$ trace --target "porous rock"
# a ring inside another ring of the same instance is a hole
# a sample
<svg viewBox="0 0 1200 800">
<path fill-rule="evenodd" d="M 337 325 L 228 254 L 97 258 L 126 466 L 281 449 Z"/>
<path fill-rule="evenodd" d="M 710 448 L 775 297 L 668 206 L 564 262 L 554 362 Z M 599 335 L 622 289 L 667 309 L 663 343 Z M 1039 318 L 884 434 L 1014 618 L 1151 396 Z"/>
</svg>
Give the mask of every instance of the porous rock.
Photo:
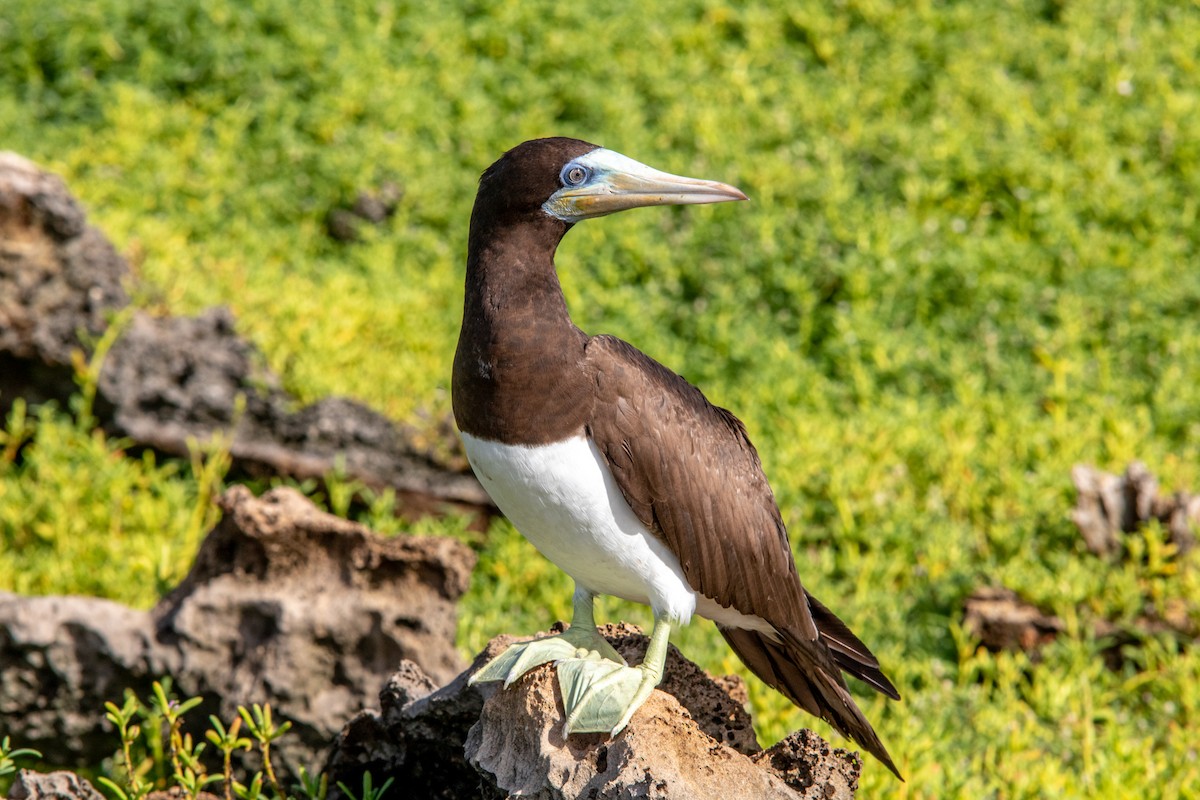
<svg viewBox="0 0 1200 800">
<path fill-rule="evenodd" d="M 1035 651 L 1063 631 L 1065 625 L 1057 617 L 1043 613 L 1034 605 L 1024 600 L 1014 591 L 1004 586 L 980 587 L 965 600 L 964 627 L 988 649 L 994 651 Z"/>
<path fill-rule="evenodd" d="M 238 705 L 271 702 L 276 720 L 292 722 L 293 730 L 274 745 L 278 768 L 291 773 L 319 762 L 345 720 L 372 704 L 378 687 L 403 659 L 411 659 L 439 681 L 450 680 L 462 667 L 454 647 L 456 602 L 467 587 L 475 556 L 466 546 L 450 538 L 378 537 L 362 526 L 319 511 L 294 489 L 276 489 L 257 499 L 237 485 L 220 498 L 224 519 L 207 537 L 187 578 L 150 612 L 136 611 L 108 601 L 86 598 L 0 596 L 0 711 L 8 736 L 60 763 L 91 764 L 111 754 L 119 743 L 103 716 L 103 702 L 120 701 L 125 688 L 132 688 L 145 700 L 153 680 L 170 674 L 180 696 L 202 696 L 205 704 L 190 715 L 203 722 L 211 712 L 230 722 Z"/>
<path fill-rule="evenodd" d="M 72 772 L 64 771 L 41 773 L 23 769 L 18 772 L 17 778 L 9 789 L 8 800 L 105 800 L 104 796 L 88 781 Z"/>
<path fill-rule="evenodd" d="M 842 749 L 836 749 L 811 730 L 802 729 L 791 734 L 768 749 L 750 756 L 753 762 L 770 769 L 802 797 L 814 800 L 846 800 L 856 795 L 862 762 L 859 754 Z"/>
<path fill-rule="evenodd" d="M 82 337 L 98 337 L 108 325 L 107 316 L 129 302 L 122 283 L 129 273 L 127 264 L 99 231 L 88 225 L 83 210 L 68 191 L 62 180 L 12 152 L 0 152 L 0 403 L 11 403 L 11 397 L 24 396 L 36 402 L 60 395 L 63 381 L 72 386 L 71 351 L 85 347 Z"/>
<path fill-rule="evenodd" d="M 1072 479 L 1077 491 L 1077 501 L 1072 517 L 1089 550 L 1096 555 L 1113 555 L 1121 549 L 1121 534 L 1131 533 L 1152 520 L 1160 521 L 1169 541 L 1180 555 L 1189 551 L 1196 545 L 1196 530 L 1200 528 L 1200 496 L 1184 491 L 1160 495 L 1158 480 L 1142 461 L 1132 461 L 1122 475 L 1118 476 L 1086 465 L 1076 465 L 1072 470 Z"/>
<path fill-rule="evenodd" d="M 279 715 L 293 722 L 293 734 L 311 750 L 301 766 L 323 751 L 342 724 L 371 701 L 375 690 L 403 658 L 415 661 L 438 682 L 448 681 L 462 666 L 454 646 L 457 600 L 467 589 L 475 555 L 464 545 L 447 537 L 378 537 L 362 526 L 321 512 L 294 489 L 276 489 L 256 499 L 244 487 L 234 486 L 220 500 L 224 518 L 204 542 L 188 575 L 153 611 L 160 641 L 171 643 L 181 655 L 176 680 L 190 692 L 219 697 L 222 717 L 230 720 L 237 707 L 269 697 Z"/>
<path fill-rule="evenodd" d="M 51 763 L 72 764 L 80 752 L 102 757 L 111 753 L 118 744 L 102 722 L 106 700 L 120 703 L 126 687 L 147 696 L 154 678 L 171 672 L 176 664 L 175 653 L 157 645 L 150 614 L 102 599 L 68 596 L 29 597 L 0 592 L 0 718 L 4 732 L 25 747 L 37 748 Z"/>
<path fill-rule="evenodd" d="M 1041 648 L 1063 633 L 1066 627 L 1060 618 L 1043 612 L 1011 589 L 1001 586 L 978 588 L 965 600 L 963 626 L 981 645 L 994 652 L 1019 650 L 1029 653 L 1032 661 L 1039 661 Z M 1091 628 L 1093 637 L 1105 643 L 1100 653 L 1108 667 L 1117 671 L 1129 662 L 1129 649 L 1140 646 L 1149 638 L 1171 639 L 1177 647 L 1190 646 L 1200 635 L 1195 617 L 1187 600 L 1172 598 L 1161 604 L 1145 601 L 1145 612 L 1130 620 L 1114 621 L 1097 617 L 1087 608 L 1081 606 L 1078 612 L 1081 620 Z"/>
<path fill-rule="evenodd" d="M 285 391 L 255 346 L 237 335 L 231 311 L 214 307 L 194 317 L 163 317 L 128 309 L 129 267 L 99 231 L 87 224 L 85 214 L 62 181 L 15 154 L 0 153 L 0 417 L 6 414 L 18 396 L 33 404 L 55 399 L 62 405 L 77 390 L 73 353 L 88 358 L 115 314 L 119 320 L 117 334 L 100 367 L 94 413 L 107 432 L 173 457 L 188 457 L 193 446 L 222 435 L 232 457 L 234 473 L 263 477 L 281 475 L 320 482 L 337 471 L 373 490 L 394 490 L 399 511 L 408 518 L 451 510 L 487 518 L 495 509 L 458 451 L 457 438 L 438 425 L 435 443 L 352 400 L 332 397 L 296 411 L 297 400 Z"/>
<path fill-rule="evenodd" d="M 748 730 L 748 717 L 741 703 L 671 647 L 663 681 L 618 737 L 596 734 L 562 736 L 564 713 L 552 665 L 542 665 L 506 689 L 496 682 L 469 687 L 469 676 L 514 640 L 507 636 L 494 639 L 469 669 L 444 688 L 426 694 L 429 684 L 414 676 L 411 666 L 393 678 L 381 695 L 381 711 L 363 713 L 344 729 L 327 769 L 331 779 L 357 788 L 363 772 L 392 776 L 415 797 L 648 798 L 851 798 L 856 790 L 860 764 L 856 755 L 832 748 L 814 735 L 788 738 L 770 750 L 761 753 Z M 623 655 L 635 661 L 644 654 L 647 638 L 630 626 L 608 626 L 601 631 Z"/>
<path fill-rule="evenodd" d="M 61 180 L 14 153 L 0 152 L 0 350 L 18 357 L 40 355 L 58 364 L 69 364 L 71 349 L 83 345 L 79 334 L 96 336 L 105 329 L 107 314 L 129 302 L 122 285 L 129 268 L 101 233 L 87 224 L 85 214 Z"/>
</svg>

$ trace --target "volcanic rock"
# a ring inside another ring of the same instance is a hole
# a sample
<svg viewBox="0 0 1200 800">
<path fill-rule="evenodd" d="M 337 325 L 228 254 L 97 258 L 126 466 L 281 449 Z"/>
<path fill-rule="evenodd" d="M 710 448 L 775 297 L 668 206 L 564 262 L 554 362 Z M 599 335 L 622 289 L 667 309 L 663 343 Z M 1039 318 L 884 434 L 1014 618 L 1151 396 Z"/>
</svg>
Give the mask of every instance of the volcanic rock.
<svg viewBox="0 0 1200 800">
<path fill-rule="evenodd" d="M 19 771 L 16 779 L 12 785 L 7 796 L 9 800 L 105 800 L 104 796 L 87 780 L 71 772 L 63 771 L 40 773 L 24 769 Z"/>
<path fill-rule="evenodd" d="M 101 365 L 93 411 L 101 426 L 110 434 L 173 457 L 190 457 L 192 448 L 222 436 L 232 457 L 234 474 L 267 477 L 281 475 L 320 482 L 336 472 L 374 491 L 394 490 L 399 511 L 405 518 L 454 511 L 487 519 L 495 508 L 458 453 L 457 438 L 439 425 L 432 447 L 418 434 L 347 398 L 330 398 L 300 409 L 255 346 L 237 335 L 231 311 L 214 307 L 194 317 L 162 317 L 129 308 L 124 285 L 132 280 L 129 267 L 99 231 L 87 224 L 85 214 L 62 181 L 13 153 L 0 153 L 0 417 L 5 416 L 18 396 L 31 404 L 54 400 L 64 407 L 77 390 L 76 367 L 95 355 L 94 345 L 115 323 L 117 334 Z"/>
<path fill-rule="evenodd" d="M 378 687 L 404 658 L 413 661 L 439 681 L 449 680 L 462 668 L 454 644 L 457 601 L 466 589 L 475 557 L 468 547 L 450 538 L 379 537 L 362 526 L 320 511 L 293 489 L 275 489 L 256 500 L 245 487 L 234 486 L 219 500 L 225 517 L 207 537 L 187 578 L 150 612 L 136 611 L 109 601 L 89 598 L 0 596 L 0 712 L 8 736 L 57 763 L 90 764 L 110 755 L 120 744 L 102 714 L 105 700 L 120 703 L 127 687 L 147 701 L 152 681 L 169 674 L 179 696 L 201 696 L 206 703 L 192 715 L 202 722 L 211 712 L 229 723 L 239 705 L 271 703 L 276 721 L 290 721 L 293 729 L 273 746 L 281 768 L 291 773 L 319 762 L 345 721 L 372 703 Z"/>
<path fill-rule="evenodd" d="M 861 763 L 856 755 L 830 747 L 814 735 L 790 737 L 764 753 L 754 743 L 744 706 L 688 660 L 671 646 L 663 682 L 618 737 L 596 734 L 562 736 L 563 708 L 551 664 L 537 668 L 506 689 L 497 683 L 467 686 L 470 675 L 514 640 L 504 635 L 493 640 L 468 670 L 435 692 L 410 664 L 391 678 L 381 694 L 381 712 L 363 712 L 344 728 L 327 769 L 331 782 L 358 787 L 363 773 L 392 776 L 415 797 L 648 798 L 853 798 Z M 636 661 L 644 654 L 647 638 L 630 626 L 607 626 L 601 631 L 628 660 Z"/>
</svg>

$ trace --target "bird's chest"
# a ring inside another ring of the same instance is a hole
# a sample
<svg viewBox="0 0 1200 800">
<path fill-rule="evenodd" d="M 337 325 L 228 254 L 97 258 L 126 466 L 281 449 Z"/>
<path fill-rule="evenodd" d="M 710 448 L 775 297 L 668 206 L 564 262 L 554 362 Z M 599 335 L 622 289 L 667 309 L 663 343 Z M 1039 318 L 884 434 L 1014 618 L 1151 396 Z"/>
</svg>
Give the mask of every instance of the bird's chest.
<svg viewBox="0 0 1200 800">
<path fill-rule="evenodd" d="M 540 445 L 581 433 L 590 408 L 591 388 L 583 363 L 583 347 L 576 337 L 540 333 L 535 325 L 525 329 L 517 326 L 486 336 L 472 332 L 464 325 L 453 367 L 452 396 L 455 416 L 460 430 L 484 439 L 510 441 Z"/>
<path fill-rule="evenodd" d="M 622 496 L 616 482 L 595 445 L 583 435 L 544 445 L 508 445 L 464 434 L 462 438 L 475 474 L 501 510 L 537 549 L 585 587 L 597 592 L 657 606 L 666 601 L 663 592 L 693 594 L 684 587 L 678 559 L 641 524 Z"/>
</svg>

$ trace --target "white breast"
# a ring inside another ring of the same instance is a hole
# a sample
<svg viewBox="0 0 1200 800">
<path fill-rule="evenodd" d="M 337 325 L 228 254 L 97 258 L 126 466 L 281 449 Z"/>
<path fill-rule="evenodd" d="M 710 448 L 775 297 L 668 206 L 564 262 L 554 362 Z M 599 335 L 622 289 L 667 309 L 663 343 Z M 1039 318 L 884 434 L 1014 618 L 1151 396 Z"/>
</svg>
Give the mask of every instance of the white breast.
<svg viewBox="0 0 1200 800">
<path fill-rule="evenodd" d="M 507 445 L 462 434 L 469 461 L 481 483 L 508 519 L 543 554 L 590 591 L 651 605 L 655 612 L 685 625 L 695 611 L 724 625 L 774 632 L 765 621 L 722 607 L 695 592 L 685 580 L 677 557 L 642 525 L 624 499 L 600 451 L 584 435 L 563 442 L 537 446 Z"/>
<path fill-rule="evenodd" d="M 622 496 L 611 473 L 593 442 L 582 436 L 562 442 L 536 446 L 508 445 L 472 437 L 464 432 L 461 437 L 474 472 L 499 508 L 537 549 L 588 590 L 650 605 L 653 609 L 685 624 L 695 610 L 695 594 L 685 581 L 677 558 L 640 523 Z"/>
</svg>

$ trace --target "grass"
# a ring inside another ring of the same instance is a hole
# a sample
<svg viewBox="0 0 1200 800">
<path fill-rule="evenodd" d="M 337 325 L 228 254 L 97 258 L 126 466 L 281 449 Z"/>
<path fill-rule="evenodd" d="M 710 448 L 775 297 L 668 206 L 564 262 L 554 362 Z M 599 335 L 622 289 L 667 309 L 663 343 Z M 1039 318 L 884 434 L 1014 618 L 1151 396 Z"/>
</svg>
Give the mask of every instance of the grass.
<svg viewBox="0 0 1200 800">
<path fill-rule="evenodd" d="M 536 135 L 579 135 L 666 170 L 735 183 L 753 199 L 737 207 L 654 209 L 588 223 L 570 234 L 558 257 L 566 294 L 581 328 L 619 334 L 679 371 L 746 421 L 785 513 L 804 580 L 875 647 L 906 699 L 889 704 L 860 695 L 909 781 L 901 785 L 869 763 L 862 795 L 910 797 L 1186 797 L 1200 792 L 1200 654 L 1153 637 L 1117 673 L 1104 669 L 1090 623 L 1176 602 L 1200 616 L 1195 559 L 1161 553 L 1150 530 L 1135 548 L 1160 555 L 1113 564 L 1088 556 L 1070 522 L 1070 465 L 1083 460 L 1116 471 L 1142 458 L 1169 488 L 1200 488 L 1200 61 L 1200 11 L 1188 3 L 766 2 L 739 8 L 711 0 L 668 0 L 636 14 L 609 15 L 595 5 L 485 0 L 430 5 L 211 0 L 150 6 L 123 0 L 46 4 L 11 0 L 0 22 L 0 142 L 62 174 L 102 228 L 137 265 L 141 302 L 184 314 L 224 302 L 299 397 L 354 394 L 399 420 L 439 419 L 449 412 L 449 367 L 459 320 L 467 218 L 478 173 L 508 146 Z M 27 592 L 89 592 L 145 606 L 189 563 L 220 469 L 129 460 L 63 410 L 30 411 L 24 462 L 0 460 L 0 586 Z M 459 644 L 469 653 L 498 631 L 534 631 L 567 614 L 569 583 L 501 521 L 480 544 L 482 562 L 464 606 Z M 962 600 L 976 585 L 1002 581 L 1069 624 L 1039 660 L 979 652 L 959 627 Z M 325 211 L 388 179 L 407 190 L 396 217 L 350 246 L 324 235 Z M 767 744 L 809 720 L 758 683 L 750 691 L 760 739 Z M 697 622 L 675 641 L 713 671 L 741 670 L 710 625 Z M 600 613 L 646 623 L 645 610 L 609 601 Z M 459 535 L 461 520 L 422 525 L 422 531 Z"/>
</svg>

